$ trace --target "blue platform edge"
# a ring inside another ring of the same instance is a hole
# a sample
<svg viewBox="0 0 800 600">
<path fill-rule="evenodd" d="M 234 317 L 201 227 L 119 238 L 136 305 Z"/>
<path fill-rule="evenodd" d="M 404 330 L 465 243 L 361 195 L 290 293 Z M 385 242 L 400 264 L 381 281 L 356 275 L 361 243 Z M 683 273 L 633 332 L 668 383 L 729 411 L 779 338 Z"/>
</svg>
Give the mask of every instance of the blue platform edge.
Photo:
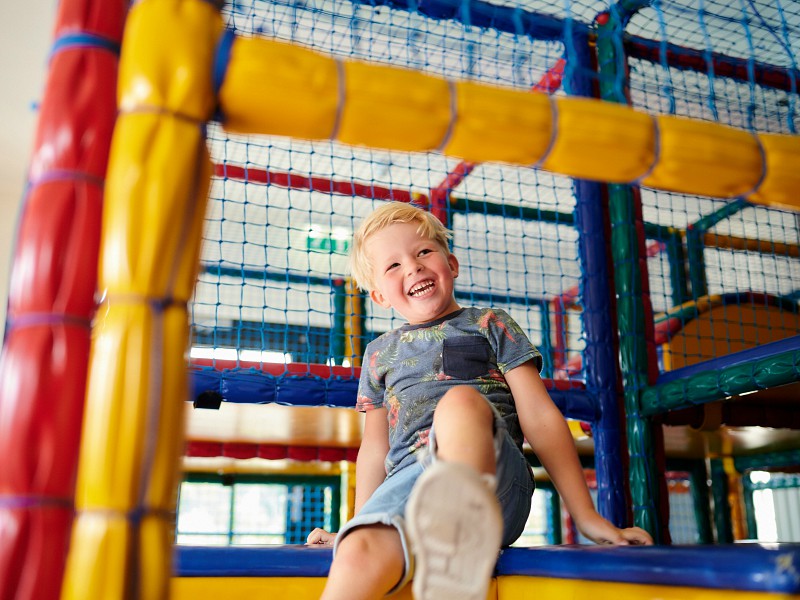
<svg viewBox="0 0 800 600">
<path fill-rule="evenodd" d="M 763 544 L 741 543 L 732 545 L 628 547 L 590 546 L 556 546 L 532 548 L 513 548 L 502 551 L 496 570 L 497 576 L 523 576 L 589 580 L 641 584 L 679 586 L 779 593 L 800 593 L 800 543 Z M 330 548 L 301 546 L 264 547 L 176 547 L 175 575 L 182 577 L 327 577 L 332 554 Z"/>
<path fill-rule="evenodd" d="M 205 392 L 217 392 L 226 402 L 263 404 L 272 403 L 297 406 L 319 406 L 355 408 L 359 379 L 334 376 L 325 378 L 311 375 L 273 375 L 254 369 L 219 370 L 209 367 L 193 367 L 189 369 L 192 399 Z M 584 389 L 577 388 L 568 390 L 549 389 L 550 396 L 566 417 L 594 422 L 597 418 L 597 408 L 593 397 Z"/>
</svg>

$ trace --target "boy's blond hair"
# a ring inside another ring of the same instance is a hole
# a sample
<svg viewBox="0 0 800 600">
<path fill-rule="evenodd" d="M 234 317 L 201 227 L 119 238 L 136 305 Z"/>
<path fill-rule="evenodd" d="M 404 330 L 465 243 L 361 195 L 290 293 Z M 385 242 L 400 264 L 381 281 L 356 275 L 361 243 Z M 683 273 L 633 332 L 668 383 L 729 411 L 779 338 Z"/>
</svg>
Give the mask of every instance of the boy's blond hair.
<svg viewBox="0 0 800 600">
<path fill-rule="evenodd" d="M 400 223 L 418 223 L 417 233 L 437 243 L 442 249 L 446 256 L 450 255 L 448 241 L 452 236 L 451 232 L 431 213 L 407 203 L 392 201 L 379 207 L 363 220 L 355 232 L 353 238 L 353 243 L 350 254 L 350 266 L 352 275 L 358 287 L 362 290 L 368 292 L 372 291 L 375 287 L 372 261 L 366 252 L 366 243 L 371 236 L 393 224 Z"/>
</svg>

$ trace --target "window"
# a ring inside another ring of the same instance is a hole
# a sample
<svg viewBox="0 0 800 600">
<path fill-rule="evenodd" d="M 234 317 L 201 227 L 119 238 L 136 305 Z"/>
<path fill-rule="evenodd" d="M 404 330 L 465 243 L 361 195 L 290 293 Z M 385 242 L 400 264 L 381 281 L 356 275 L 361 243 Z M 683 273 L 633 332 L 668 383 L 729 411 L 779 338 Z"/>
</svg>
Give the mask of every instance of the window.
<svg viewBox="0 0 800 600">
<path fill-rule="evenodd" d="M 749 524 L 750 536 L 761 542 L 800 542 L 800 519 L 797 515 L 797 507 L 800 500 L 800 475 L 796 473 L 772 472 L 754 470 L 744 475 L 745 501 Z"/>
<path fill-rule="evenodd" d="M 339 529 L 340 485 L 339 477 L 302 477 L 286 476 L 274 477 L 191 475 L 183 482 L 180 489 L 176 530 L 176 543 L 183 545 L 272 545 L 304 543 L 307 535 L 315 527 L 323 527 L 331 532 Z"/>
</svg>

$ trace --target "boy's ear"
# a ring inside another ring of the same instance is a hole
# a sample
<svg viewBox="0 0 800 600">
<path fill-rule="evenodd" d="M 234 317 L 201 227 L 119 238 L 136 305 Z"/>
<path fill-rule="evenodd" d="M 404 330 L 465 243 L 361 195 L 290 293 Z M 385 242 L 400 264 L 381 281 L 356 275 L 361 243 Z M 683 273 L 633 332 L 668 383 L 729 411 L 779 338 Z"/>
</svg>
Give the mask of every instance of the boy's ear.
<svg viewBox="0 0 800 600">
<path fill-rule="evenodd" d="M 384 308 L 391 308 L 391 305 L 387 299 L 383 295 L 378 289 L 372 289 L 369 294 L 373 302 Z"/>
<path fill-rule="evenodd" d="M 457 278 L 459 273 L 459 262 L 455 255 L 451 254 L 448 257 L 448 264 L 449 264 L 454 278 Z"/>
</svg>

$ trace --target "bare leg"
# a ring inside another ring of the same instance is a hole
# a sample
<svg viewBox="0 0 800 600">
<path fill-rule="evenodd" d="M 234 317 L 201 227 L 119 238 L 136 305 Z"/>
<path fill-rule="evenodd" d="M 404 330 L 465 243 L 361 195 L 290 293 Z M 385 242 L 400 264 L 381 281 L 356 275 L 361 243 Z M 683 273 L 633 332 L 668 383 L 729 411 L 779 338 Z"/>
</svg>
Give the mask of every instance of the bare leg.
<svg viewBox="0 0 800 600">
<path fill-rule="evenodd" d="M 481 473 L 495 474 L 496 464 L 493 434 L 494 415 L 485 398 L 474 388 L 467 386 L 459 386 L 452 389 L 439 401 L 434 416 L 434 425 L 437 447 L 437 457 L 444 461 L 460 463 L 471 467 Z"/>
<path fill-rule="evenodd" d="M 369 600 L 381 598 L 400 581 L 404 570 L 404 557 L 399 532 L 393 527 L 382 525 L 371 525 L 354 529 L 339 544 L 321 600 Z"/>
<path fill-rule="evenodd" d="M 414 597 L 418 600 L 485 600 L 502 539 L 503 521 L 492 483 L 484 475 L 495 475 L 496 469 L 493 428 L 494 414 L 485 398 L 473 387 L 459 386 L 452 389 L 439 401 L 434 414 L 434 426 L 438 460 L 420 476 L 409 499 L 406 514 L 407 529 L 416 554 L 416 569 L 413 582 Z"/>
</svg>

